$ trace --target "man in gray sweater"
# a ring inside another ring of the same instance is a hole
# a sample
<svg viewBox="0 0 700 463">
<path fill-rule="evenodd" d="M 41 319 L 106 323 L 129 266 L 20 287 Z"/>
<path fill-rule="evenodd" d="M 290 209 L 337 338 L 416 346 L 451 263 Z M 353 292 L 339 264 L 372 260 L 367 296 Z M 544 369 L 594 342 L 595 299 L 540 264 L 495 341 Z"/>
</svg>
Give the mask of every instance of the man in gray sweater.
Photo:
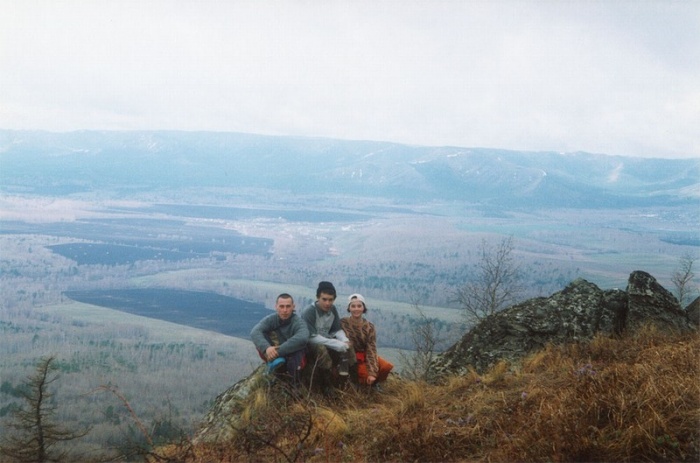
<svg viewBox="0 0 700 463">
<path fill-rule="evenodd" d="M 349 367 L 356 362 L 354 352 L 347 337 L 340 324 L 340 317 L 334 303 L 337 295 L 334 285 L 327 281 L 320 281 L 316 293 L 317 301 L 304 309 L 301 316 L 306 323 L 310 334 L 308 350 L 314 366 L 313 375 L 324 394 L 333 395 L 332 387 L 334 372 L 344 379 L 347 379 Z"/>
<path fill-rule="evenodd" d="M 267 362 L 269 372 L 275 371 L 279 365 L 286 362 L 286 370 L 295 385 L 299 383 L 300 375 L 306 361 L 305 352 L 307 343 L 309 339 L 309 332 L 307 324 L 294 312 L 295 306 L 292 296 L 286 293 L 282 293 L 277 297 L 275 307 L 276 313 L 265 317 L 252 328 L 251 338 L 261 358 Z"/>
</svg>

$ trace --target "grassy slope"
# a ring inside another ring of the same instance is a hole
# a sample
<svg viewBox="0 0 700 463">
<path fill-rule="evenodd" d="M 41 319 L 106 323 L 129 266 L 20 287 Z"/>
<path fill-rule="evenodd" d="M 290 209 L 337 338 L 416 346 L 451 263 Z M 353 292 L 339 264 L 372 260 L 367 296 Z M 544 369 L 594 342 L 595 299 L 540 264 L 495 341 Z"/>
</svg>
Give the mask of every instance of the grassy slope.
<svg viewBox="0 0 700 463">
<path fill-rule="evenodd" d="M 433 385 L 390 379 L 383 394 L 368 395 L 353 391 L 345 392 L 340 401 L 330 402 L 315 397 L 294 401 L 262 390 L 253 395 L 242 415 L 243 422 L 236 440 L 216 446 L 185 446 L 192 453 L 181 461 L 191 462 L 218 461 L 328 461 L 376 462 L 391 461 L 461 462 L 466 461 L 688 461 L 700 461 L 700 384 L 697 380 L 700 368 L 700 337 L 670 335 L 650 328 L 624 339 L 597 337 L 590 343 L 551 347 L 530 357 L 518 366 L 498 365 L 487 374 L 449 378 L 443 384 Z M 183 447 L 166 449 L 173 454 L 183 452 Z M 306 435 L 307 423 L 311 423 L 310 434 Z M 280 401 L 288 401 L 280 412 Z"/>
</svg>

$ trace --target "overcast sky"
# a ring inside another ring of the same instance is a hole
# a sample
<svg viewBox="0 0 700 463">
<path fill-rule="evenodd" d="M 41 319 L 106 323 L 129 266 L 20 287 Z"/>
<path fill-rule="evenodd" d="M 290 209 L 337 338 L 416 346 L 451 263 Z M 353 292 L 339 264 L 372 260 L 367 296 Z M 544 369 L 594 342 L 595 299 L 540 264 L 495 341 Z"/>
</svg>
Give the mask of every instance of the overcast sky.
<svg viewBox="0 0 700 463">
<path fill-rule="evenodd" d="M 435 0 L 357 1 L 308 0 L 300 1 L 0 0 L 0 128 L 63 131 L 84 129 L 133 130 L 162 129 L 224 131 L 390 141 L 409 144 L 556 151 L 578 151 L 651 157 L 700 157 L 700 1 L 588 0 L 443 1 Z"/>
</svg>

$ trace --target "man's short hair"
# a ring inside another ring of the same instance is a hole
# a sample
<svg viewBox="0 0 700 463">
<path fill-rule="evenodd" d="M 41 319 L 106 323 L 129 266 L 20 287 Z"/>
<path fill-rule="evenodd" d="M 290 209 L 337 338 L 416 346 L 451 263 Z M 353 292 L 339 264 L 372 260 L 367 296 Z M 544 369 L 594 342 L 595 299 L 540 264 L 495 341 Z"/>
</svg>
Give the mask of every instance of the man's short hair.
<svg viewBox="0 0 700 463">
<path fill-rule="evenodd" d="M 319 298 L 322 293 L 332 295 L 334 298 L 337 297 L 336 289 L 332 283 L 327 281 L 320 281 L 316 293 L 316 297 Z"/>
<path fill-rule="evenodd" d="M 276 299 L 276 302 L 279 302 L 280 299 L 291 299 L 293 303 L 293 298 L 290 294 L 286 293 L 282 293 L 278 295 Z"/>
</svg>

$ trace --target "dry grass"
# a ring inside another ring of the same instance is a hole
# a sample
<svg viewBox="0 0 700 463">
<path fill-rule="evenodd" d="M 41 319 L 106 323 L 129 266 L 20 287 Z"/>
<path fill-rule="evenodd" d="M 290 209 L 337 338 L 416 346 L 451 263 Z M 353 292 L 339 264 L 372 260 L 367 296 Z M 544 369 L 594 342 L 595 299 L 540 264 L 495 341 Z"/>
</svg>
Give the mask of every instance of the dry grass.
<svg viewBox="0 0 700 463">
<path fill-rule="evenodd" d="M 212 448 L 196 448 L 187 462 L 234 461 L 384 462 L 414 461 L 427 462 L 595 461 L 637 462 L 642 461 L 700 461 L 700 340 L 698 336 L 676 336 L 648 328 L 624 340 L 599 336 L 589 343 L 549 347 L 527 359 L 517 367 L 500 364 L 481 376 L 472 371 L 465 376 L 450 378 L 439 386 L 393 379 L 387 382 L 383 395 L 349 391 L 333 403 L 302 400 L 284 406 L 284 413 L 271 412 L 270 402 L 257 396 L 251 401 L 249 416 L 258 416 L 265 425 L 264 435 L 277 450 L 270 445 L 250 442 L 251 434 L 241 433 L 236 441 L 222 445 L 213 453 Z M 303 439 L 305 419 L 312 423 L 308 436 Z"/>
</svg>

